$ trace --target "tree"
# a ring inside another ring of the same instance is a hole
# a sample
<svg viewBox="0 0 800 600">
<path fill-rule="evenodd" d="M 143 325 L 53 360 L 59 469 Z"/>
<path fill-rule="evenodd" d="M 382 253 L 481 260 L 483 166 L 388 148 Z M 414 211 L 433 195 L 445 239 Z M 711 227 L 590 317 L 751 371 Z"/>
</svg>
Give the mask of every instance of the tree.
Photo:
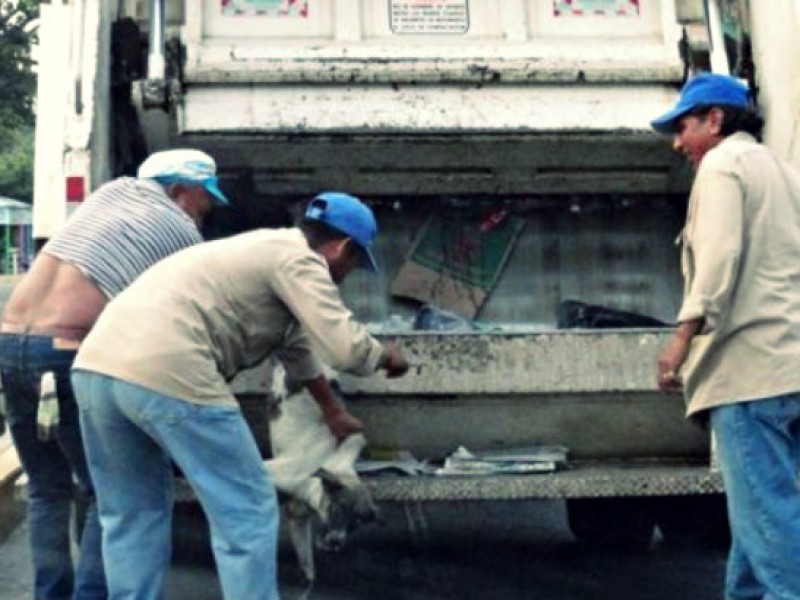
<svg viewBox="0 0 800 600">
<path fill-rule="evenodd" d="M 0 0 L 0 90 L 2 90 L 2 100 L 0 104 L 0 127 L 4 127 L 33 124 L 33 102 L 36 84 L 36 76 L 33 70 L 34 65 L 31 56 L 31 45 L 36 42 L 36 23 L 39 11 L 39 0 L 30 0 L 4 1 Z"/>
<path fill-rule="evenodd" d="M 32 125 L 9 128 L 4 131 L 0 128 L 0 135 L 7 136 L 3 144 L 5 150 L 0 152 L 0 196 L 6 196 L 25 201 L 31 201 L 33 194 L 33 155 L 34 149 L 33 138 L 34 134 Z"/>
<path fill-rule="evenodd" d="M 32 195 L 33 130 L 35 120 L 33 106 L 36 89 L 36 77 L 30 46 L 36 43 L 36 24 L 39 12 L 39 0 L 0 0 L 0 94 L 0 191 L 0 196 L 9 196 L 30 202 Z"/>
</svg>

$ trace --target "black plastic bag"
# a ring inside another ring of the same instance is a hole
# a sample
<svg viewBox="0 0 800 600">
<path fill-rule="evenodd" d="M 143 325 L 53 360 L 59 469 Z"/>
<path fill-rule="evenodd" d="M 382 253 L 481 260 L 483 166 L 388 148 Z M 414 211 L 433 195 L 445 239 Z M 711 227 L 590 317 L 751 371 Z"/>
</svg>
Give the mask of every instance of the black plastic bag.
<svg viewBox="0 0 800 600">
<path fill-rule="evenodd" d="M 572 300 L 568 300 L 560 303 L 557 310 L 557 325 L 558 329 L 583 328 L 592 329 L 615 328 L 656 328 L 671 327 L 672 325 L 652 317 L 631 312 L 614 309 L 598 305 L 594 305 Z"/>
</svg>

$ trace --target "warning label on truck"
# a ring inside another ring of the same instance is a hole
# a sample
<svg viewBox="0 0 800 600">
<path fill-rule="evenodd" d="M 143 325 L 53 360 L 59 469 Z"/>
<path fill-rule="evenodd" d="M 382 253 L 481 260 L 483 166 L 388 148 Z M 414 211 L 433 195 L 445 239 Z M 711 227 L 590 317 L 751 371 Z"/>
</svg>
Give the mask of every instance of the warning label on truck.
<svg viewBox="0 0 800 600">
<path fill-rule="evenodd" d="M 389 22 L 392 33 L 397 34 L 437 34 L 454 35 L 465 34 L 469 29 L 469 15 L 468 0 L 389 0 Z"/>
<path fill-rule="evenodd" d="M 639 16 L 640 12 L 640 4 L 641 0 L 553 0 L 553 16 Z"/>
</svg>

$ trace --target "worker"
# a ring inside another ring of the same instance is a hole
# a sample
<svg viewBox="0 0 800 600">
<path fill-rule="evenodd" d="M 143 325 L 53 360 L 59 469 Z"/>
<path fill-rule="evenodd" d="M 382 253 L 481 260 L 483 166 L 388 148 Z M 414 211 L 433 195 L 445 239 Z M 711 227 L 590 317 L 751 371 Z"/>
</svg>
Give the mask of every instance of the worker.
<svg viewBox="0 0 800 600">
<path fill-rule="evenodd" d="M 673 136 L 675 150 L 685 155 L 696 169 L 682 238 L 682 263 L 685 279 L 684 294 L 677 329 L 661 353 L 657 366 L 659 387 L 663 392 L 685 391 L 689 416 L 709 420 L 716 441 L 717 455 L 726 490 L 732 541 L 727 571 L 725 597 L 730 600 L 800 600 L 800 490 L 797 478 L 800 467 L 800 232 L 800 172 L 758 141 L 762 124 L 745 84 L 731 76 L 703 73 L 687 81 L 673 110 L 651 122 L 656 130 Z"/>
<path fill-rule="evenodd" d="M 225 599 L 277 599 L 276 552 L 278 521 L 276 495 L 259 451 L 228 384 L 237 373 L 275 354 L 292 379 L 303 383 L 320 406 L 323 420 L 338 441 L 364 428 L 334 396 L 315 354 L 335 369 L 365 376 L 383 369 L 389 377 L 403 376 L 409 365 L 397 346 L 380 344 L 341 302 L 337 286 L 355 267 L 377 270 L 372 248 L 377 229 L 372 211 L 357 198 L 340 192 L 327 192 L 312 198 L 297 227 L 256 230 L 187 249 L 154 266 L 111 303 L 81 347 L 72 371 L 90 469 L 97 491 L 109 587 L 112 597 L 159 599 L 170 562 L 171 511 L 173 498 L 171 460 L 177 465 L 196 494 L 209 522 L 213 550 Z"/>
<path fill-rule="evenodd" d="M 199 151 L 186 149 L 153 153 L 140 167 L 137 178 L 122 177 L 105 184 L 88 197 L 60 231 L 49 240 L 13 292 L 5 308 L 0 329 L 0 368 L 6 400 L 7 418 L 11 436 L 28 479 L 28 514 L 36 600 L 106 598 L 96 505 L 82 445 L 77 410 L 70 382 L 70 368 L 79 346 L 108 302 L 148 267 L 176 251 L 203 241 L 199 228 L 213 204 L 228 204 L 218 187 L 214 159 Z M 73 477 L 87 510 L 76 568 L 72 563 L 70 540 L 70 514 L 73 497 Z M 41 415 L 51 396 L 57 410 L 48 411 L 50 424 L 44 428 Z"/>
</svg>

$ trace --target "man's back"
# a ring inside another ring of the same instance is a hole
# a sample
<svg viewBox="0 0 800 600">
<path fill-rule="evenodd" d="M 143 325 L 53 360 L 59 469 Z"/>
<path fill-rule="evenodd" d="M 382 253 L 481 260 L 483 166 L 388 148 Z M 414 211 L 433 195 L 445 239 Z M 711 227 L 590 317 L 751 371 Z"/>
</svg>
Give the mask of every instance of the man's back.
<svg viewBox="0 0 800 600">
<path fill-rule="evenodd" d="M 260 230 L 208 243 L 177 253 L 147 272 L 109 306 L 76 359 L 75 368 L 101 372 L 193 402 L 230 402 L 230 392 L 225 382 L 243 368 L 254 365 L 274 350 L 291 347 L 290 363 L 302 371 L 301 380 L 320 375 L 320 367 L 312 357 L 308 341 L 301 335 L 297 321 L 301 321 L 309 338 L 333 367 L 367 374 L 374 371 L 382 349 L 344 306 L 323 258 L 309 246 L 300 229 L 293 229 Z M 112 342 L 119 348 L 112 356 L 105 350 Z"/>
<path fill-rule="evenodd" d="M 15 333 L 45 333 L 77 341 L 83 339 L 110 298 L 117 293 L 150 265 L 181 248 L 200 242 L 202 238 L 190 218 L 169 199 L 157 183 L 123 178 L 102 186 L 42 250 L 29 272 L 18 285 L 7 304 L 3 319 L 3 331 Z"/>
<path fill-rule="evenodd" d="M 730 136 L 705 156 L 693 187 L 684 237 L 684 271 L 689 289 L 695 290 L 686 305 L 702 304 L 705 315 L 705 330 L 693 340 L 692 353 L 683 365 L 684 385 L 691 400 L 689 414 L 725 403 L 765 397 L 800 389 L 800 372 L 795 368 L 800 352 L 800 174 L 748 134 L 738 133 Z"/>
<path fill-rule="evenodd" d="M 6 331 L 35 333 L 46 332 L 57 337 L 79 341 L 83 339 L 107 303 L 105 295 L 75 267 L 48 255 L 41 255 L 34 263 L 31 269 L 16 287 L 6 307 L 3 317 L 3 326 Z"/>
</svg>

